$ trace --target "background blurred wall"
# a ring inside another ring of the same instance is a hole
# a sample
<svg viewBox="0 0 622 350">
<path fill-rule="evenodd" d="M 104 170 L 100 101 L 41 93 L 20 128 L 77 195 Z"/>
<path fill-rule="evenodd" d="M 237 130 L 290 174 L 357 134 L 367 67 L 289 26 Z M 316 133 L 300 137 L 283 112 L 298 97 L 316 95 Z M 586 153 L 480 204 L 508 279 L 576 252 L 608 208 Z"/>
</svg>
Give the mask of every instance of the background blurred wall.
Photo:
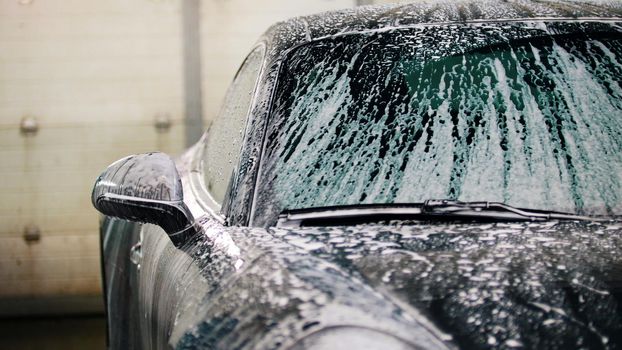
<svg viewBox="0 0 622 350">
<path fill-rule="evenodd" d="M 52 296 L 98 295 L 100 291 L 98 216 L 91 206 L 89 195 L 94 180 L 109 163 L 127 154 L 155 150 L 178 153 L 183 145 L 183 110 L 180 3 L 173 1 L 4 0 L 0 4 L 0 173 L 0 294 L 1 298 Z M 20 122 L 25 118 L 33 118 L 38 125 L 37 133 L 25 134 L 20 131 Z M 170 129 L 160 132 L 153 125 L 156 118 L 169 119 Z M 25 240 L 25 231 L 29 231 L 30 241 Z"/>
<path fill-rule="evenodd" d="M 158 150 L 178 155 L 184 147 L 184 129 L 188 94 L 184 92 L 184 40 L 182 0 L 2 0 L 0 4 L 0 190 L 0 314 L 20 312 L 72 311 L 66 307 L 89 309 L 93 305 L 75 302 L 77 297 L 91 297 L 99 304 L 101 292 L 99 262 L 98 216 L 90 203 L 90 191 L 94 180 L 109 163 L 127 154 Z M 353 0 L 266 0 L 262 1 L 222 0 L 202 0 L 197 3 L 200 65 L 199 70 L 203 117 L 207 126 L 220 107 L 220 100 L 237 69 L 255 41 L 270 24 L 288 17 L 356 5 Z M 23 119 L 35 124 L 37 131 L 24 133 L 20 128 Z M 42 297 L 52 298 L 50 302 L 40 302 Z"/>
</svg>

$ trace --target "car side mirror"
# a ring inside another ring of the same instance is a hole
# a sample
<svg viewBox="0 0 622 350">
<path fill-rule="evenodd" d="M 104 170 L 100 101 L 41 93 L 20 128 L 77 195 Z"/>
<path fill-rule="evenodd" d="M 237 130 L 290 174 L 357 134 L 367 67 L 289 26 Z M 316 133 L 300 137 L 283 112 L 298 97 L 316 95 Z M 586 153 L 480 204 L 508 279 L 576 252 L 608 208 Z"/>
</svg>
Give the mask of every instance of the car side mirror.
<svg viewBox="0 0 622 350">
<path fill-rule="evenodd" d="M 92 194 L 92 202 L 95 208 L 104 215 L 136 222 L 156 224 L 166 232 L 176 247 L 180 247 L 197 232 L 192 214 L 183 201 L 183 191 L 180 177 L 174 162 L 168 155 L 158 152 L 153 152 L 125 157 L 111 164 L 99 177 L 95 183 Z"/>
</svg>

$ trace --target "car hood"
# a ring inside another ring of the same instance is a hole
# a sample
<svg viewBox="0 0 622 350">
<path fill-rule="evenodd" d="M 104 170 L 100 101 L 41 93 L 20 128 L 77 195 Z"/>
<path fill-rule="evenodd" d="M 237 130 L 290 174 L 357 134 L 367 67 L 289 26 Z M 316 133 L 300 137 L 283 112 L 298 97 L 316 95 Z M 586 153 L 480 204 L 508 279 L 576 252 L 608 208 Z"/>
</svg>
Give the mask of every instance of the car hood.
<svg viewBox="0 0 622 350">
<path fill-rule="evenodd" d="M 346 339 L 363 341 L 371 346 L 372 340 L 384 339 L 385 348 L 567 348 L 618 348 L 622 346 L 622 221 L 600 223 L 572 222 L 467 224 L 401 223 L 386 225 L 289 229 L 269 229 L 229 228 L 207 220 L 204 224 L 205 236 L 183 249 L 185 253 L 173 258 L 166 255 L 176 250 L 163 238 L 143 241 L 143 247 L 154 252 L 160 261 L 143 262 L 140 273 L 147 276 L 162 275 L 158 280 L 173 281 L 150 302 L 158 309 L 159 319 L 170 317 L 169 344 L 177 348 L 322 348 Z"/>
<path fill-rule="evenodd" d="M 545 223 L 445 224 L 383 225 L 291 231 L 274 231 L 276 235 L 320 258 L 335 263 L 379 292 L 420 312 L 444 333 L 450 335 L 454 343 L 464 348 L 503 347 L 551 348 L 608 347 L 617 348 L 622 346 L 622 255 L 622 227 L 620 223 L 549 222 Z"/>
</svg>

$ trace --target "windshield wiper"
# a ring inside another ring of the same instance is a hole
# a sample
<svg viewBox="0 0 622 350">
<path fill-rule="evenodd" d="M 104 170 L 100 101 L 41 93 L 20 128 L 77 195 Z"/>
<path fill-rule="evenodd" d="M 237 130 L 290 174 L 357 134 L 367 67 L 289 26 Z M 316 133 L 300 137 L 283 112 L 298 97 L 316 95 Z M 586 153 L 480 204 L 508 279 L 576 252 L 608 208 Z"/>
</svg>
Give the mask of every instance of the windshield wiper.
<svg viewBox="0 0 622 350">
<path fill-rule="evenodd" d="M 332 226 L 356 225 L 357 224 L 398 220 L 436 221 L 487 222 L 568 220 L 573 221 L 601 221 L 602 219 L 591 217 L 559 212 L 518 208 L 497 202 L 464 202 L 453 200 L 439 199 L 441 200 L 427 200 L 423 203 L 403 204 L 372 204 L 337 206 L 290 210 L 283 211 L 279 216 L 277 227 Z"/>
</svg>

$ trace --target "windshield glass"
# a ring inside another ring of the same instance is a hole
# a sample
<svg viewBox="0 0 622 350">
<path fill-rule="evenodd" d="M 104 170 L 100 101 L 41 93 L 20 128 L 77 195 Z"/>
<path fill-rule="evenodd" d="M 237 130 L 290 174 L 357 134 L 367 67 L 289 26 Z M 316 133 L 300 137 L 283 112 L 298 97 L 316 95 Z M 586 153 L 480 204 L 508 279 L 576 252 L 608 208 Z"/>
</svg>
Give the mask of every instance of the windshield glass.
<svg viewBox="0 0 622 350">
<path fill-rule="evenodd" d="M 622 43 L 616 24 L 588 23 L 533 23 L 428 26 L 344 35 L 318 40 L 293 50 L 283 64 L 273 105 L 265 152 L 259 179 L 255 220 L 269 225 L 281 210 L 368 203 L 413 203 L 432 198 L 445 198 L 466 201 L 496 201 L 519 207 L 598 215 L 620 214 L 622 210 Z"/>
</svg>

